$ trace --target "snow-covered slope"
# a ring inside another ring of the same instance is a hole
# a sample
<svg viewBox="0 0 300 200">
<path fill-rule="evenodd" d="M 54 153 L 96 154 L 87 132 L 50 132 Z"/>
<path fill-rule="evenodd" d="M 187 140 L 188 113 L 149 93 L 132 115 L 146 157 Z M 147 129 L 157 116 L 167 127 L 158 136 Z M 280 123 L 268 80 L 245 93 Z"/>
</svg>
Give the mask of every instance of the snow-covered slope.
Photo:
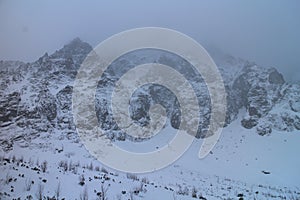
<svg viewBox="0 0 300 200">
<path fill-rule="evenodd" d="M 35 62 L 29 63 L 10 61 L 0 61 L 1 80 L 0 103 L 0 171 L 0 199 L 27 198 L 38 199 L 41 192 L 44 197 L 53 197 L 59 193 L 59 199 L 84 199 L 87 193 L 90 199 L 100 199 L 103 192 L 111 199 L 191 199 L 195 197 L 199 199 L 242 199 L 300 199 L 299 179 L 300 158 L 298 158 L 300 137 L 300 85 L 286 83 L 280 73 L 274 68 L 266 69 L 249 62 L 226 55 L 212 54 L 219 68 L 225 84 L 228 95 L 228 109 L 225 128 L 219 141 L 209 156 L 201 161 L 196 157 L 203 139 L 196 140 L 190 149 L 174 164 L 162 170 L 150 174 L 136 175 L 117 172 L 103 165 L 90 156 L 81 143 L 75 129 L 71 107 L 73 84 L 78 68 L 92 47 L 77 38 L 51 55 L 46 54 Z M 157 85 L 144 87 L 136 91 L 134 98 L 131 103 L 132 118 L 142 125 L 146 124 L 149 119 L 148 113 L 150 105 L 158 103 L 165 107 L 170 121 L 164 130 L 152 139 L 135 141 L 118 128 L 112 117 L 108 102 L 114 83 L 123 73 L 137 65 L 152 62 L 157 62 L 173 67 L 186 76 L 195 89 L 201 108 L 198 138 L 205 137 L 210 115 L 209 97 L 206 86 L 201 77 L 195 76 L 195 72 L 187 62 L 175 55 L 149 49 L 130 53 L 121 57 L 114 62 L 99 82 L 96 95 L 96 109 L 100 125 L 120 147 L 134 151 L 142 149 L 145 151 L 157 148 L 167 143 L 179 126 L 180 108 L 175 96 L 165 88 Z"/>
<path fill-rule="evenodd" d="M 178 161 L 164 169 L 151 173 L 138 175 L 122 173 L 108 168 L 93 158 L 89 154 L 78 140 L 72 141 L 56 132 L 50 136 L 37 138 L 32 141 L 30 147 L 24 148 L 21 141 L 16 142 L 12 151 L 8 153 L 2 152 L 1 161 L 1 194 L 3 199 L 32 197 L 37 200 L 41 188 L 42 196 L 55 197 L 60 187 L 59 197 L 67 199 L 82 199 L 86 189 L 89 199 L 95 199 L 100 198 L 101 187 L 108 191 L 104 194 L 110 199 L 194 199 L 193 196 L 201 199 L 237 199 L 241 197 L 245 199 L 296 199 L 300 197 L 299 182 L 299 174 L 300 161 L 298 157 L 300 137 L 297 133 L 285 134 L 276 131 L 269 137 L 258 136 L 254 131 L 242 128 L 237 120 L 224 129 L 222 136 L 211 154 L 202 160 L 198 159 L 197 155 L 202 139 L 196 140 L 191 147 Z M 123 148 L 133 151 L 139 150 L 141 144 L 146 150 L 154 147 L 150 140 L 134 145 L 128 145 L 124 142 L 116 142 Z M 161 134 L 153 138 L 155 146 L 159 146 L 159 142 L 164 134 L 170 135 L 177 130 L 169 126 Z"/>
</svg>

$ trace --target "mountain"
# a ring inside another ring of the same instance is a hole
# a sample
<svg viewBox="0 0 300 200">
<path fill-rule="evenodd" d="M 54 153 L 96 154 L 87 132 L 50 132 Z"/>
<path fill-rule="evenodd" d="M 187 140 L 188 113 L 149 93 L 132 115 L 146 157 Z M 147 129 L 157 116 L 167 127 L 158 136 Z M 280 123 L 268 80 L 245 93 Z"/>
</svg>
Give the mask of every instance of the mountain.
<svg viewBox="0 0 300 200">
<path fill-rule="evenodd" d="M 80 64 L 88 53 L 92 50 L 91 46 L 77 38 L 50 56 L 46 53 L 36 61 L 32 63 L 27 63 L 7 61 L 1 61 L 0 65 L 1 73 L 1 107 L 0 120 L 1 132 L 11 133 L 13 134 L 1 134 L 0 142 L 3 148 L 10 149 L 12 141 L 22 138 L 26 144 L 32 138 L 36 137 L 44 133 L 51 134 L 55 128 L 67 134 L 68 130 L 74 133 L 75 129 L 71 113 L 71 105 L 72 83 L 75 77 Z"/>
<path fill-rule="evenodd" d="M 1 76 L 0 125 L 2 132 L 14 132 L 8 136 L 2 135 L 0 141 L 3 147 L 9 149 L 15 138 L 22 138 L 26 141 L 43 133 L 50 133 L 56 129 L 62 131 L 63 134 L 76 135 L 71 110 L 72 85 L 80 65 L 86 56 L 92 49 L 90 45 L 76 38 L 59 50 L 49 56 L 47 53 L 32 63 L 5 61 L 0 61 Z M 271 133 L 273 129 L 284 131 L 300 130 L 300 117 L 299 110 L 300 104 L 299 85 L 286 83 L 282 75 L 274 68 L 262 68 L 253 63 L 227 55 L 213 54 L 223 77 L 227 93 L 228 107 L 226 118 L 226 126 L 235 120 L 240 109 L 246 108 L 247 113 L 241 121 L 241 125 L 246 128 L 255 128 L 260 135 Z M 112 63 L 108 70 L 100 80 L 96 95 L 96 109 L 101 127 L 112 132 L 110 137 L 123 140 L 126 136 L 118 127 L 113 120 L 111 109 L 107 106 L 110 99 L 109 95 L 112 91 L 115 82 L 127 71 L 137 65 L 151 62 L 155 62 L 168 65 L 176 69 L 186 77 L 195 88 L 201 109 L 200 114 L 200 122 L 197 137 L 205 137 L 210 117 L 210 102 L 207 88 L 202 78 L 196 75 L 190 64 L 176 55 L 161 51 L 148 49 L 141 51 L 132 52 L 122 56 Z M 151 105 L 158 103 L 165 107 L 172 126 L 178 129 L 180 121 L 180 107 L 177 99 L 167 88 L 157 85 L 148 85 L 136 91 L 135 100 L 131 101 L 131 108 L 132 118 L 141 125 L 149 123 L 148 111 Z"/>
<path fill-rule="evenodd" d="M 82 62 L 93 49 L 90 45 L 76 38 L 59 50 L 50 55 L 46 53 L 35 62 L 27 63 L 16 61 L 0 61 L 0 153 L 0 169 L 4 172 L 0 176 L 0 198 L 9 199 L 13 198 L 32 199 L 41 197 L 56 199 L 63 196 L 69 199 L 83 199 L 88 194 L 92 199 L 107 195 L 112 199 L 154 199 L 174 199 L 178 196 L 183 199 L 197 198 L 201 199 L 244 198 L 268 199 L 272 197 L 281 199 L 294 198 L 300 195 L 300 191 L 295 187 L 299 182 L 298 175 L 299 162 L 295 161 L 299 139 L 296 133 L 300 128 L 300 84 L 289 84 L 275 68 L 263 68 L 251 62 L 228 55 L 215 52 L 211 54 L 218 67 L 223 78 L 227 94 L 227 108 L 225 129 L 220 141 L 203 163 L 194 158 L 203 137 L 209 137 L 207 130 L 210 117 L 210 100 L 207 88 L 202 78 L 189 63 L 176 55 L 158 50 L 148 49 L 131 52 L 116 59 L 99 80 L 96 92 L 96 101 L 95 108 L 100 126 L 107 131 L 108 136 L 119 145 L 133 151 L 140 146 L 145 150 L 158 147 L 173 135 L 174 129 L 179 129 L 181 114 L 178 98 L 167 88 L 159 85 L 145 85 L 135 91 L 130 102 L 129 111 L 133 120 L 141 126 L 147 125 L 150 121 L 149 110 L 152 105 L 161 104 L 166 110 L 168 121 L 163 135 L 158 135 L 153 146 L 151 141 L 131 137 L 119 129 L 113 118 L 109 102 L 111 93 L 115 83 L 124 73 L 138 65 L 153 62 L 168 65 L 179 71 L 190 82 L 198 98 L 200 107 L 200 122 L 196 141 L 186 155 L 173 165 L 159 172 L 140 176 L 118 172 L 103 166 L 90 155 L 80 142 L 73 119 L 72 108 L 72 95 L 74 79 Z M 287 153 L 291 156 L 283 159 L 280 155 Z M 289 170 L 280 170 L 289 166 Z"/>
</svg>

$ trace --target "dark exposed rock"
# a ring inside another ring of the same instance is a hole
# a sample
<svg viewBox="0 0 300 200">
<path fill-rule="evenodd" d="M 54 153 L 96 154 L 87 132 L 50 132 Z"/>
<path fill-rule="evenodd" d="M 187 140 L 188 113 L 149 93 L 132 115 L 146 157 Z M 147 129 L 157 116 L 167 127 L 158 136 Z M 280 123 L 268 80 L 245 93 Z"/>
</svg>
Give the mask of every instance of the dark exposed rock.
<svg viewBox="0 0 300 200">
<path fill-rule="evenodd" d="M 51 94 L 49 90 L 44 90 L 46 91 L 42 91 L 38 96 L 38 106 L 37 104 L 38 110 L 41 116 L 44 116 L 50 121 L 55 119 L 57 115 L 57 107 L 56 98 Z"/>
<path fill-rule="evenodd" d="M 296 116 L 295 119 L 294 123 L 294 127 L 298 130 L 300 130 L 300 117 Z"/>
<path fill-rule="evenodd" d="M 0 145 L 4 151 L 7 151 L 5 152 L 12 150 L 13 148 L 13 142 L 10 140 L 5 140 L 1 141 Z"/>
<path fill-rule="evenodd" d="M 247 119 L 243 119 L 241 122 L 242 126 L 248 129 L 250 129 L 254 127 L 258 124 L 258 120 L 254 118 L 251 118 Z"/>
<path fill-rule="evenodd" d="M 267 175 L 270 174 L 272 174 L 268 171 L 263 170 L 262 173 Z"/>
<path fill-rule="evenodd" d="M 268 79 L 271 84 L 281 84 L 285 83 L 282 73 L 281 75 L 277 70 L 273 70 L 275 71 L 272 71 L 269 75 Z"/>
<path fill-rule="evenodd" d="M 82 41 L 78 38 L 74 38 L 70 43 L 66 45 L 61 49 L 57 51 L 49 57 L 53 59 L 54 58 L 59 59 L 63 58 L 68 60 L 72 59 L 72 62 L 74 62 L 80 65 L 83 61 L 88 53 L 90 53 L 91 50 L 92 52 L 92 47 L 87 43 Z"/>
<path fill-rule="evenodd" d="M 1 106 L 0 109 L 0 126 L 6 126 L 2 123 L 12 121 L 18 114 L 19 103 L 21 100 L 21 98 L 20 93 L 16 92 L 13 92 L 4 97 L 1 98 L 0 102 Z"/>
<path fill-rule="evenodd" d="M 70 111 L 71 109 L 72 101 L 72 97 L 73 87 L 68 85 L 66 86 L 56 94 L 56 98 L 58 103 L 59 108 L 64 112 Z"/>
<path fill-rule="evenodd" d="M 269 69 L 271 70 L 261 68 L 254 65 L 246 65 L 243 70 L 241 74 L 235 81 L 232 88 L 237 92 L 239 97 L 237 101 L 242 101 L 238 104 L 247 108 L 248 116 L 244 118 L 241 122 L 242 126 L 249 129 L 254 127 L 260 123 L 259 119 L 266 117 L 279 100 L 283 99 L 282 88 L 284 83 L 285 83 L 280 73 L 274 69 Z M 264 134 L 268 133 L 272 129 L 261 128 L 263 127 L 258 127 L 257 130 L 259 134 Z"/>
<path fill-rule="evenodd" d="M 262 136 L 270 134 L 272 131 L 272 130 L 271 126 L 266 124 L 263 124 L 259 126 L 256 128 L 257 133 Z"/>
<path fill-rule="evenodd" d="M 296 100 L 292 99 L 290 101 L 289 99 L 289 104 L 292 111 L 297 112 L 299 113 L 300 111 L 300 100 Z"/>
</svg>

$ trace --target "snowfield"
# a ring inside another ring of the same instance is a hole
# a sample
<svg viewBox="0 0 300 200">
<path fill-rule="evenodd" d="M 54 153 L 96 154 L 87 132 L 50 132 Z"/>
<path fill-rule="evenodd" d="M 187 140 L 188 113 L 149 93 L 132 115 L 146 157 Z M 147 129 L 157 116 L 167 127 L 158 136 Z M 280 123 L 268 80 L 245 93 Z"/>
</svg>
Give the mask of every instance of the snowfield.
<svg viewBox="0 0 300 200">
<path fill-rule="evenodd" d="M 57 199 L 100 199 L 104 196 L 108 199 L 195 199 L 300 199 L 300 160 L 298 155 L 300 148 L 300 136 L 298 132 L 283 133 L 275 132 L 267 136 L 260 136 L 253 130 L 249 130 L 240 126 L 240 119 L 245 111 L 241 110 L 239 118 L 224 129 L 219 141 L 213 150 L 206 158 L 199 160 L 197 156 L 202 140 L 195 140 L 190 149 L 178 160 L 173 164 L 161 170 L 150 173 L 137 175 L 119 172 L 105 166 L 90 156 L 78 138 L 69 139 L 61 136 L 59 132 L 49 135 L 43 135 L 33 140 L 29 147 L 22 147 L 22 142 L 14 144 L 13 150 L 8 153 L 1 152 L 0 168 L 1 172 L 0 179 L 1 199 L 39 199 L 40 196 Z M 130 141 L 122 142 L 115 142 L 122 148 L 132 151 L 147 151 L 164 144 L 163 138 L 170 138 L 177 131 L 168 125 L 164 130 L 149 141 L 140 142 L 132 145 Z"/>
</svg>

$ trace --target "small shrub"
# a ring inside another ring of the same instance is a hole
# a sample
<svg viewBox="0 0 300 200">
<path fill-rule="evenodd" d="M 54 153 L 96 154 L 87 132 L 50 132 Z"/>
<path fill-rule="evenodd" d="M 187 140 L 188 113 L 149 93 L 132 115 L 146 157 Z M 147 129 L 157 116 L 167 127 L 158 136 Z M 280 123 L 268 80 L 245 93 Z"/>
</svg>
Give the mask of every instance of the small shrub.
<svg viewBox="0 0 300 200">
<path fill-rule="evenodd" d="M 87 170 L 88 169 L 92 171 L 94 169 L 93 164 L 91 161 L 90 165 L 87 166 Z"/>
<path fill-rule="evenodd" d="M 181 185 L 178 185 L 179 189 L 178 188 L 177 194 L 182 195 L 188 195 L 189 194 L 189 190 L 186 185 L 183 189 Z"/>
<path fill-rule="evenodd" d="M 141 181 L 143 182 L 141 183 L 148 184 L 149 184 L 149 180 L 145 177 L 143 177 Z"/>
<path fill-rule="evenodd" d="M 80 200 L 88 200 L 88 194 L 87 187 L 85 187 L 83 191 L 80 195 Z"/>
<path fill-rule="evenodd" d="M 15 155 L 13 155 L 12 160 L 13 164 L 16 160 L 16 159 Z"/>
<path fill-rule="evenodd" d="M 68 166 L 68 170 L 71 171 L 72 171 L 73 167 L 73 164 L 71 159 Z"/>
<path fill-rule="evenodd" d="M 108 187 L 105 188 L 103 184 L 102 183 L 100 190 L 100 194 L 98 198 L 98 200 L 107 200 L 108 199 L 107 196 Z"/>
<path fill-rule="evenodd" d="M 32 195 L 28 195 L 27 197 L 26 195 L 26 200 L 33 200 L 33 199 Z"/>
<path fill-rule="evenodd" d="M 135 193 L 131 191 L 129 193 L 130 197 L 129 195 L 129 200 L 134 200 L 133 194 Z"/>
<path fill-rule="evenodd" d="M 43 173 L 45 173 L 47 169 L 47 165 L 48 165 L 47 161 L 43 161 L 41 165 L 41 169 Z"/>
<path fill-rule="evenodd" d="M 101 169 L 101 173 L 102 172 L 106 174 L 108 174 L 108 172 L 103 166 Z"/>
<path fill-rule="evenodd" d="M 9 184 L 12 180 L 12 178 L 9 174 L 8 172 L 6 175 L 5 182 L 5 184 Z"/>
<path fill-rule="evenodd" d="M 55 196 L 57 200 L 59 199 L 61 191 L 61 187 L 60 182 L 59 182 L 55 190 Z"/>
<path fill-rule="evenodd" d="M 80 162 L 78 160 L 77 163 L 76 162 L 75 167 L 80 167 Z"/>
<path fill-rule="evenodd" d="M 173 200 L 177 200 L 176 194 L 174 192 L 173 195 Z"/>
<path fill-rule="evenodd" d="M 81 175 L 79 178 L 79 185 L 83 186 L 85 183 L 85 179 L 84 175 Z"/>
<path fill-rule="evenodd" d="M 27 179 L 25 181 L 25 189 L 26 191 L 30 191 L 31 190 L 32 182 L 31 180 Z"/>
<path fill-rule="evenodd" d="M 60 161 L 59 163 L 59 167 L 61 167 L 65 172 L 68 171 L 68 164 L 66 160 L 64 161 Z"/>
<path fill-rule="evenodd" d="M 24 161 L 24 157 L 22 155 L 21 158 L 20 157 L 19 162 L 23 163 Z"/>
<path fill-rule="evenodd" d="M 137 176 L 137 175 L 131 173 L 127 173 L 126 175 L 128 179 L 131 179 L 135 181 L 139 180 Z"/>
<path fill-rule="evenodd" d="M 197 191 L 195 187 L 193 187 L 192 190 L 192 196 L 193 198 L 197 198 Z"/>
<path fill-rule="evenodd" d="M 135 193 L 146 192 L 146 190 L 144 188 L 144 184 L 142 181 L 139 186 L 135 188 L 134 192 L 135 190 Z"/>
<path fill-rule="evenodd" d="M 43 193 L 44 187 L 40 184 L 39 183 L 38 188 L 36 194 L 36 198 L 39 200 L 43 200 Z"/>
<path fill-rule="evenodd" d="M 29 165 L 33 165 L 34 163 L 32 159 L 33 158 L 29 158 L 29 162 L 28 160 L 29 164 Z"/>
</svg>

